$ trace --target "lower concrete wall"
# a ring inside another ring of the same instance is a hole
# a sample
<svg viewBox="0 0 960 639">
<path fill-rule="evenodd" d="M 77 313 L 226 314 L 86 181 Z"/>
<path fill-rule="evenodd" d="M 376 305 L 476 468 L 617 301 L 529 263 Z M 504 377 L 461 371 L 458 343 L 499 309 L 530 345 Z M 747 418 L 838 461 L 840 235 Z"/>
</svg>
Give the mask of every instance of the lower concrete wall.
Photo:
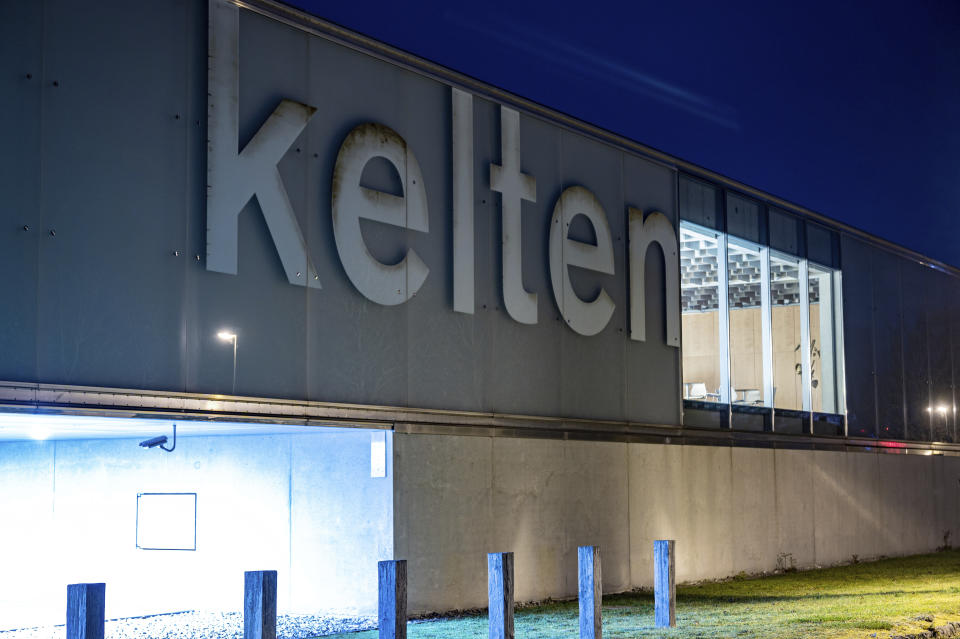
<svg viewBox="0 0 960 639">
<path fill-rule="evenodd" d="M 605 593 L 653 586 L 652 543 L 657 538 L 677 539 L 677 580 L 682 582 L 777 569 L 778 562 L 803 568 L 870 558 L 932 551 L 944 543 L 945 533 L 956 544 L 960 530 L 960 458 L 952 457 L 526 439 L 396 434 L 395 439 L 395 557 L 408 559 L 410 609 L 413 613 L 486 606 L 486 552 L 515 551 L 517 601 L 570 597 L 576 594 L 576 546 L 600 545 Z"/>
</svg>

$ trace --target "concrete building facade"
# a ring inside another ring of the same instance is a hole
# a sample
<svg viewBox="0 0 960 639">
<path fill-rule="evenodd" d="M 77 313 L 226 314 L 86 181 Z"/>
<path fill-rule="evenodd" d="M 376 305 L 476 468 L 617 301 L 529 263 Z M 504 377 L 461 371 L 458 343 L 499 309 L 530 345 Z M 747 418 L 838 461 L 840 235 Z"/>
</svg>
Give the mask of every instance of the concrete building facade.
<svg viewBox="0 0 960 639">
<path fill-rule="evenodd" d="M 600 545 L 607 593 L 652 585 L 652 540 L 676 538 L 679 582 L 933 550 L 960 535 L 960 470 L 957 417 L 960 364 L 960 271 L 775 197 L 269 0 L 167 0 L 153 3 L 6 3 L 0 21 L 3 138 L 15 152 L 0 155 L 3 204 L 0 263 L 7 285 L 0 320 L 0 501 L 5 521 L 0 551 L 27 588 L 0 587 L 1 629 L 48 622 L 61 613 L 53 598 L 67 581 L 108 581 L 124 594 L 108 597 L 108 617 L 231 606 L 230 585 L 243 569 L 278 568 L 281 610 L 373 610 L 377 559 L 407 558 L 411 613 L 485 606 L 485 553 L 515 551 L 518 601 L 576 595 L 576 546 Z M 186 572 L 196 578 L 191 589 L 171 589 Z M 137 445 L 162 434 L 164 450 Z"/>
</svg>

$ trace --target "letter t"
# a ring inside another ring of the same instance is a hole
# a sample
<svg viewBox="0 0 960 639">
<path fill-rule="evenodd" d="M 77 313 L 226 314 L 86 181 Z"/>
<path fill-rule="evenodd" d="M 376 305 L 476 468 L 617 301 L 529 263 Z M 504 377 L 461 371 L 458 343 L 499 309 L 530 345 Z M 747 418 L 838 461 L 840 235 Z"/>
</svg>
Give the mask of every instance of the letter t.
<svg viewBox="0 0 960 639">
<path fill-rule="evenodd" d="M 501 152 L 502 166 L 490 164 L 490 178 L 491 190 L 501 193 L 502 227 L 502 282 L 504 302 L 508 314 L 517 322 L 528 324 L 537 324 L 537 294 L 526 291 L 523 286 L 522 275 L 522 253 L 521 220 L 522 200 L 536 202 L 536 182 L 534 177 L 520 172 L 520 119 L 517 111 L 501 106 Z"/>
</svg>

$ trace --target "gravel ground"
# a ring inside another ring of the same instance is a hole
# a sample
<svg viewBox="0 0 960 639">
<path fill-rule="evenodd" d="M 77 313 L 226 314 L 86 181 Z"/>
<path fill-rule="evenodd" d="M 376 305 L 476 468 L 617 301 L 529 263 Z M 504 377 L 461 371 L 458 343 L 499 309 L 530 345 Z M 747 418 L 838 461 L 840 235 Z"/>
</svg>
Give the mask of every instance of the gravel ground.
<svg viewBox="0 0 960 639">
<path fill-rule="evenodd" d="M 105 639 L 243 639 L 243 621 L 241 612 L 182 612 L 178 613 L 111 620 L 105 623 Z M 277 615 L 277 639 L 302 639 L 338 633 L 373 629 L 377 628 L 377 618 L 371 617 L 319 615 Z M 0 639 L 65 639 L 65 627 L 61 625 L 16 630 L 0 631 Z"/>
</svg>

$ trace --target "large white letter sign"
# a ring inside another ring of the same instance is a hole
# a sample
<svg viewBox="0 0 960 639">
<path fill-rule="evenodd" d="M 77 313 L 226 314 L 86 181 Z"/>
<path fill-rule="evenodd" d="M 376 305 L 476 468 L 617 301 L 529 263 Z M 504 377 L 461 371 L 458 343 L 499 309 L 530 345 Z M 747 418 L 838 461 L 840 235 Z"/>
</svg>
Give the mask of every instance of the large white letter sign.
<svg viewBox="0 0 960 639">
<path fill-rule="evenodd" d="M 236 275 L 238 262 L 238 214 L 252 197 L 256 196 L 289 283 L 320 288 L 320 282 L 310 258 L 294 211 L 276 165 L 305 127 L 317 108 L 284 99 L 244 148 L 238 154 L 239 90 L 239 6 L 224 0 L 209 0 L 208 59 L 207 248 L 206 269 Z"/>
<path fill-rule="evenodd" d="M 522 200 L 536 202 L 536 181 L 532 176 L 521 173 L 520 158 L 520 121 L 518 112 L 502 106 L 500 110 L 501 130 L 501 154 L 502 166 L 490 164 L 490 184 L 492 190 L 501 193 L 502 227 L 502 284 L 505 307 L 509 315 L 518 322 L 528 324 L 537 324 L 537 295 L 524 290 L 522 279 L 522 252 L 521 221 Z"/>
<path fill-rule="evenodd" d="M 474 208 L 473 95 L 462 90 L 451 88 L 452 116 L 453 240 L 453 307 L 456 312 L 474 314 L 475 304 Z"/>
<path fill-rule="evenodd" d="M 595 300 L 588 302 L 580 299 L 573 290 L 569 275 L 569 265 L 613 275 L 615 271 L 611 235 L 608 220 L 599 202 L 591 192 L 582 187 L 574 186 L 564 190 L 554 208 L 549 237 L 549 259 L 551 279 L 554 296 L 562 315 L 570 327 L 580 335 L 591 336 L 603 331 L 612 316 L 615 305 L 605 290 L 601 289 Z M 578 215 L 584 215 L 592 224 L 596 237 L 596 245 L 587 244 L 567 237 L 572 220 Z"/>
<path fill-rule="evenodd" d="M 419 290 L 430 270 L 411 248 L 401 261 L 392 265 L 382 264 L 371 254 L 362 237 L 360 225 L 361 218 L 428 233 L 428 215 L 426 195 L 420 167 L 413 153 L 398 134 L 382 124 L 365 123 L 356 127 L 348 134 L 340 148 L 334 170 L 332 190 L 332 213 L 335 241 L 342 264 L 351 282 L 366 298 L 383 305 L 396 305 L 406 302 Z M 360 182 L 364 168 L 370 160 L 377 157 L 384 158 L 397 170 L 404 195 L 398 196 L 361 186 Z"/>
<path fill-rule="evenodd" d="M 629 227 L 630 332 L 631 340 L 646 341 L 645 290 L 645 264 L 648 248 L 655 242 L 660 245 L 664 257 L 667 345 L 680 348 L 679 259 L 678 241 L 675 230 L 669 219 L 661 212 L 652 212 L 644 219 L 642 211 L 628 207 Z"/>
</svg>

